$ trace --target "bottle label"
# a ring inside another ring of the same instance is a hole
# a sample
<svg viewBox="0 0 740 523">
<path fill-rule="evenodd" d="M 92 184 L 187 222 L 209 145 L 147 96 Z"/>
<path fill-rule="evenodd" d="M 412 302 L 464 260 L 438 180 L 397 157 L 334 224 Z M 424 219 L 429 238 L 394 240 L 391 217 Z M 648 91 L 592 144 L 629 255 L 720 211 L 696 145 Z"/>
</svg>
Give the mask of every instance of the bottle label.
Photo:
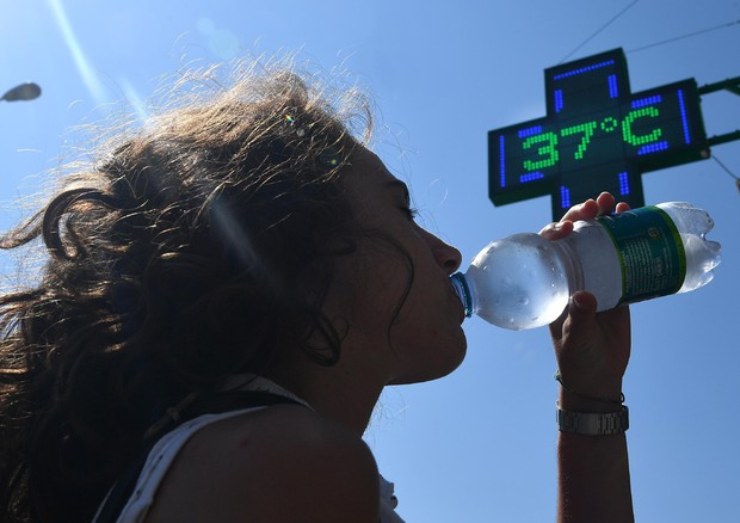
<svg viewBox="0 0 740 523">
<path fill-rule="evenodd" d="M 666 212 L 656 206 L 649 206 L 610 216 L 596 218 L 610 235 L 615 245 L 622 271 L 623 279 L 622 297 L 619 303 L 632 303 L 677 292 L 683 284 L 686 272 L 686 258 L 682 240 L 675 225 Z"/>
</svg>

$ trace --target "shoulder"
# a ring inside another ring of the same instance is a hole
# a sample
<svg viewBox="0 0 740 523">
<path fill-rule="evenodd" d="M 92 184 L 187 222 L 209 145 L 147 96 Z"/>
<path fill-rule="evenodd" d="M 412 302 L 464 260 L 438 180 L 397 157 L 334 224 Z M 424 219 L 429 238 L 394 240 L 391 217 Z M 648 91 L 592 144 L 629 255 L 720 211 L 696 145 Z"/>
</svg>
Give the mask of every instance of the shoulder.
<svg viewBox="0 0 740 523">
<path fill-rule="evenodd" d="M 378 521 L 379 487 L 377 466 L 370 450 L 361 438 L 344 427 L 323 418 L 306 408 L 289 405 L 280 405 L 245 414 L 213 424 L 196 434 L 179 455 L 160 490 L 151 519 L 170 520 L 185 513 L 191 518 L 196 512 L 206 520 L 237 521 L 249 514 L 257 520 L 278 521 Z"/>
</svg>

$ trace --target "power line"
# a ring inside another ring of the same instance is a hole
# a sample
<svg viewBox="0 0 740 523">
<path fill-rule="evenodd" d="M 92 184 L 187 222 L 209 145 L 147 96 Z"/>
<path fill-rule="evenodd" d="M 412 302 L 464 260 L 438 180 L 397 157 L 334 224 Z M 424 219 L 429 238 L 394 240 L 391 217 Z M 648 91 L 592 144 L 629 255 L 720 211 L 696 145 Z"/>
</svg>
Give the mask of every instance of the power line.
<svg viewBox="0 0 740 523">
<path fill-rule="evenodd" d="M 688 33 L 668 39 L 657 42 L 625 51 L 627 53 L 634 53 L 670 43 L 726 28 L 740 24 L 740 20 L 736 20 L 731 22 Z M 614 22 L 637 3 L 640 0 L 634 0 L 625 7 L 587 38 L 561 59 L 559 63 L 562 63 L 574 54 Z"/>
<path fill-rule="evenodd" d="M 735 184 L 739 192 L 740 192 L 740 177 L 739 177 L 733 173 L 714 155 L 711 155 L 712 159 L 714 159 L 725 172 L 735 180 Z"/>
<path fill-rule="evenodd" d="M 734 25 L 740 24 L 740 19 L 732 22 L 715 26 L 686 34 L 640 47 L 625 51 L 628 53 L 633 53 L 637 52 L 662 45 L 706 33 L 730 27 Z"/>
<path fill-rule="evenodd" d="M 639 0 L 633 0 L 633 2 L 628 5 L 597 30 L 593 34 L 587 38 L 563 58 L 559 63 L 563 63 L 567 59 L 575 53 L 605 29 L 632 7 L 637 4 Z"/>
<path fill-rule="evenodd" d="M 734 178 L 735 180 L 740 182 L 740 177 L 739 177 L 730 171 L 728 167 L 723 164 L 715 155 L 711 155 L 712 159 L 714 159 L 727 174 Z"/>
</svg>

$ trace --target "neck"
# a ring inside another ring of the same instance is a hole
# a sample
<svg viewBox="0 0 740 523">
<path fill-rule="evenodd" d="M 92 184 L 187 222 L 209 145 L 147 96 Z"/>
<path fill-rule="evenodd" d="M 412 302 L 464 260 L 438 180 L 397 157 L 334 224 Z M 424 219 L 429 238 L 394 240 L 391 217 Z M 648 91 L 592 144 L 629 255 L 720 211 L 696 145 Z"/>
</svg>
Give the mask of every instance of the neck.
<svg viewBox="0 0 740 523">
<path fill-rule="evenodd" d="M 311 363 L 309 368 L 295 369 L 274 369 L 266 376 L 307 402 L 318 414 L 343 425 L 361 436 L 367 428 L 372 412 L 385 384 L 380 380 L 368 379 L 368 372 L 361 376 L 348 371 L 339 364 L 334 367 L 325 367 Z"/>
</svg>

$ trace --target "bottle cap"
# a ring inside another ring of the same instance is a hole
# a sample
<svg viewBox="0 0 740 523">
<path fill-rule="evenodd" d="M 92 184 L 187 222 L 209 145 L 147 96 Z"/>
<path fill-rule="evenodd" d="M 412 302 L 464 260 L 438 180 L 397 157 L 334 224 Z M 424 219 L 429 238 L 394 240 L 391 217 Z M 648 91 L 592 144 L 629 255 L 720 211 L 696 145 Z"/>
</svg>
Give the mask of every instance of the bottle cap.
<svg viewBox="0 0 740 523">
<path fill-rule="evenodd" d="M 471 317 L 473 310 L 472 296 L 466 278 L 462 273 L 458 272 L 450 276 L 450 280 L 456 292 L 464 307 L 466 317 Z"/>
</svg>

